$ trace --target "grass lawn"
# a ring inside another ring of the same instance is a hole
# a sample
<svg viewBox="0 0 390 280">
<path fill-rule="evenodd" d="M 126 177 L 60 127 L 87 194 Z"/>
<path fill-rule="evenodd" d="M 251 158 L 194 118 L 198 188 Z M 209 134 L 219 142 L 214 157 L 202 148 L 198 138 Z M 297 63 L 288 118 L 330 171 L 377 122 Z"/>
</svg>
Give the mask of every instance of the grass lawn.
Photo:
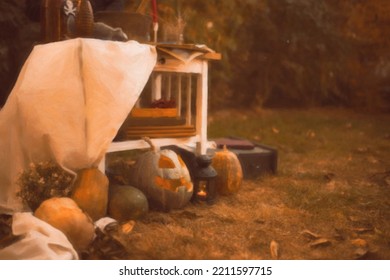
<svg viewBox="0 0 390 280">
<path fill-rule="evenodd" d="M 262 176 L 256 179 L 245 179 L 240 190 L 232 196 L 220 196 L 213 206 L 188 204 L 184 209 L 167 212 L 150 211 L 145 218 L 136 222 L 132 231 L 123 238 L 128 250 L 127 258 L 132 259 L 337 259 L 390 259 L 390 115 L 362 113 L 336 109 L 298 110 L 223 111 L 211 113 L 209 117 L 209 138 L 236 136 L 274 147 L 278 150 L 278 174 Z"/>
</svg>

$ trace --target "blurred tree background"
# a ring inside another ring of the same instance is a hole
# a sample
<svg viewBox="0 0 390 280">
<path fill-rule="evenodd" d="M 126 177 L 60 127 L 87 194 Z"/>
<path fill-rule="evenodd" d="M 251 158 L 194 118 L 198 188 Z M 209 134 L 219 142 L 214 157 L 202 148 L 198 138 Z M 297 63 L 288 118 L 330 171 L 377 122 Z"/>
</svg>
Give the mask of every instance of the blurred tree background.
<svg viewBox="0 0 390 280">
<path fill-rule="evenodd" d="M 188 0 L 183 2 L 183 14 L 187 23 L 185 34 L 188 41 L 203 42 L 223 55 L 223 60 L 219 63 L 213 62 L 211 72 L 211 106 L 254 106 L 273 107 L 342 106 L 353 107 L 363 110 L 390 111 L 390 0 L 343 0 L 231 0 L 227 1 L 217 0 L 200 1 Z"/>
<path fill-rule="evenodd" d="M 180 13 L 185 22 L 184 37 L 186 43 L 197 43 L 204 44 L 222 54 L 222 61 L 211 62 L 210 77 L 210 109 L 237 107 L 265 107 L 270 108 L 283 107 L 342 106 L 368 111 L 390 111 L 390 1 L 386 0 L 251 0 L 157 0 L 161 24 L 168 22 L 174 23 Z M 30 36 L 28 22 L 33 20 L 26 15 L 23 0 L 1 0 L 0 5 L 0 57 L 1 61 L 0 68 L 3 87 L 1 97 L 13 87 L 7 86 L 15 75 L 9 74 L 19 67 L 25 55 L 11 55 L 29 49 L 21 42 Z M 136 7 L 140 1 L 127 0 L 128 7 Z"/>
</svg>

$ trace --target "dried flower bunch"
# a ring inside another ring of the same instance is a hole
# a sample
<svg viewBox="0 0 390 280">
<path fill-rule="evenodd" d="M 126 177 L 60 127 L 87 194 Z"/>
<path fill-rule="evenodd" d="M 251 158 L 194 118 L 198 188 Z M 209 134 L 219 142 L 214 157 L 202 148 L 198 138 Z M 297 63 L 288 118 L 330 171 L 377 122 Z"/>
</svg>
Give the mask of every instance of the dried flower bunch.
<svg viewBox="0 0 390 280">
<path fill-rule="evenodd" d="M 53 197 L 64 197 L 69 196 L 73 185 L 72 183 L 74 176 L 64 170 L 57 164 L 51 161 L 45 161 L 47 162 L 31 163 L 28 169 L 24 170 L 19 177 L 18 183 L 20 187 L 20 190 L 17 195 L 22 199 L 23 203 L 29 206 L 34 212 L 44 200 Z"/>
</svg>

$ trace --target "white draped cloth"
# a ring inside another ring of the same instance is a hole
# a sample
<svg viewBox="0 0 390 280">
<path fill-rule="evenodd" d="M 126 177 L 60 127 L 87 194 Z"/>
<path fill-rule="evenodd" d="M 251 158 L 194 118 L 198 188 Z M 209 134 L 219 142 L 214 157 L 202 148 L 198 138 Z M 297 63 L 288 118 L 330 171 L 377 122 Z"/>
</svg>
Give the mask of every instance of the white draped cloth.
<svg viewBox="0 0 390 280">
<path fill-rule="evenodd" d="M 154 46 L 139 43 L 135 41 L 121 42 L 79 38 L 35 46 L 20 73 L 17 81 L 5 105 L 0 111 L 0 213 L 14 213 L 23 210 L 23 205 L 16 195 L 18 189 L 17 180 L 23 170 L 27 168 L 32 161 L 37 163 L 52 160 L 67 170 L 74 171 L 79 169 L 98 166 L 114 137 L 140 95 L 156 63 L 157 53 Z"/>
<path fill-rule="evenodd" d="M 66 237 L 64 233 L 41 220 L 37 218 L 30 212 L 21 212 L 13 214 L 12 234 L 19 237 L 17 241 L 4 248 L 0 249 L 0 260 L 75 260 L 79 259 L 79 255 Z"/>
</svg>

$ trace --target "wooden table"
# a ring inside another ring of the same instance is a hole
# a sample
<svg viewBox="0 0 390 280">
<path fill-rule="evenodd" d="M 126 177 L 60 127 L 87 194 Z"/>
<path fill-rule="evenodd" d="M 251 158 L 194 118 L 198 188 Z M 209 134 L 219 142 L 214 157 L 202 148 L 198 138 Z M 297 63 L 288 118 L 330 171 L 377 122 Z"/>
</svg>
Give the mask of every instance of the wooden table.
<svg viewBox="0 0 390 280">
<path fill-rule="evenodd" d="M 184 125 L 159 127 L 154 127 L 146 126 L 133 128 L 129 128 L 132 139 L 112 142 L 107 153 L 138 149 L 148 148 L 150 146 L 140 137 L 151 135 L 152 141 L 156 146 L 176 145 L 199 154 L 205 154 L 207 149 L 210 145 L 207 136 L 208 88 L 208 64 L 210 60 L 221 60 L 221 55 L 203 45 L 183 44 L 185 45 L 167 44 L 157 44 L 156 47 L 158 54 L 157 62 L 150 78 L 151 90 L 149 93 L 142 92 L 141 96 L 151 93 L 151 100 L 157 100 L 163 98 L 169 99 L 174 97 L 176 105 L 175 117 L 185 119 Z M 146 112 L 148 110 L 142 110 L 142 105 L 136 105 L 133 114 L 137 111 Z M 103 171 L 105 170 L 105 159 L 104 158 L 98 167 Z"/>
</svg>

